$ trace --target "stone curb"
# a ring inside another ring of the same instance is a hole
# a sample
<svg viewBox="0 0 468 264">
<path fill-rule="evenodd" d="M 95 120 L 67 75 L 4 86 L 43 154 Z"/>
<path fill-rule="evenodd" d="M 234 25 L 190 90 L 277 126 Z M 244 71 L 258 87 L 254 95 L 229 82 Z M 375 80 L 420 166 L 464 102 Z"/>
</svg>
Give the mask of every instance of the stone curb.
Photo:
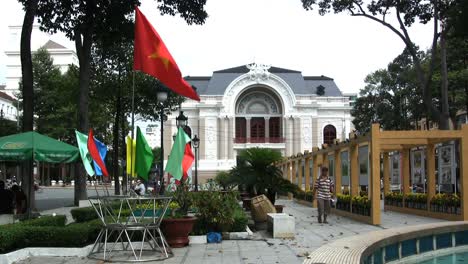
<svg viewBox="0 0 468 264">
<path fill-rule="evenodd" d="M 4 254 L 0 254 L 0 264 L 10 264 L 22 260 L 29 258 L 27 257 L 42 256 L 65 257 L 86 257 L 90 251 L 93 245 L 89 245 L 82 248 L 37 248 L 33 247 L 20 249 L 9 253 Z"/>
</svg>

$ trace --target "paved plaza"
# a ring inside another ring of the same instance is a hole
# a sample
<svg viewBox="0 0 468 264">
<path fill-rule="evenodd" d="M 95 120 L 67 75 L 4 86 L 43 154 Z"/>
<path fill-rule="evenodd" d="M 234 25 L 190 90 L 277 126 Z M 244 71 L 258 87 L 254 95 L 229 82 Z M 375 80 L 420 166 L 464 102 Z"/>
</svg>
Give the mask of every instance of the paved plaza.
<svg viewBox="0 0 468 264">
<path fill-rule="evenodd" d="M 335 240 L 372 231 L 400 227 L 438 222 L 444 221 L 442 220 L 390 212 L 382 212 L 382 225 L 378 226 L 363 224 L 347 218 L 332 215 L 329 219 L 329 224 L 317 224 L 317 209 L 298 204 L 288 200 L 278 200 L 277 204 L 285 204 L 284 212 L 295 217 L 296 225 L 296 239 L 274 239 L 264 231 L 255 232 L 253 240 L 226 240 L 219 244 L 193 245 L 179 249 L 174 249 L 174 257 L 158 263 L 188 263 L 192 264 L 203 263 L 241 263 L 245 264 L 270 263 L 276 264 L 302 263 L 309 254 L 321 246 Z M 69 263 L 101 263 L 98 261 L 80 257 L 33 257 L 16 263 L 46 263 L 50 264 Z M 45 210 L 43 214 L 69 214 L 70 207 Z"/>
</svg>

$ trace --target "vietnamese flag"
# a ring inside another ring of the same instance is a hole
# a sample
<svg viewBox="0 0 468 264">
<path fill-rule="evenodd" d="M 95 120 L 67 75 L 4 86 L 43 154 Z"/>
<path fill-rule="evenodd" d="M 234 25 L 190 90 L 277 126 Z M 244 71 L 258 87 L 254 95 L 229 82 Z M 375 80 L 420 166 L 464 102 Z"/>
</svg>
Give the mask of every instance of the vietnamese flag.
<svg viewBox="0 0 468 264">
<path fill-rule="evenodd" d="M 139 70 L 148 74 L 156 78 L 173 91 L 178 94 L 195 100 L 200 101 L 200 98 L 190 84 L 183 79 L 180 71 L 176 63 L 159 35 L 147 19 L 141 12 L 138 7 L 135 7 L 136 16 L 135 17 L 134 54 L 134 70 Z"/>
<path fill-rule="evenodd" d="M 174 144 L 170 153 L 168 161 L 166 167 L 166 172 L 171 174 L 175 179 L 180 181 L 183 177 L 186 178 L 187 172 L 190 167 L 191 167 L 194 160 L 194 156 L 190 144 L 191 139 L 184 131 L 180 126 Z"/>
<path fill-rule="evenodd" d="M 88 150 L 93 160 L 95 161 L 102 171 L 102 174 L 107 177 L 109 176 L 108 172 L 104 163 L 103 159 L 102 159 L 95 141 L 94 138 L 92 129 L 90 129 L 87 141 L 87 144 Z"/>
</svg>

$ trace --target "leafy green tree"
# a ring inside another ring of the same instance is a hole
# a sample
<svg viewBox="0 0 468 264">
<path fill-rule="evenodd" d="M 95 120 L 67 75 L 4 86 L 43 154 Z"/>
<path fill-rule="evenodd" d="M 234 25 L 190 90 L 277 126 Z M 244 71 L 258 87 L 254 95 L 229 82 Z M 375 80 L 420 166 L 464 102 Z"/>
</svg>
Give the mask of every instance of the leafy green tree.
<svg viewBox="0 0 468 264">
<path fill-rule="evenodd" d="M 137 0 L 95 1 L 97 0 L 83 1 L 76 0 L 66 1 L 42 0 L 33 13 L 32 20 L 36 14 L 42 30 L 53 33 L 61 31 L 69 38 L 74 41 L 79 62 L 78 129 L 85 133 L 90 125 L 88 116 L 91 75 L 92 48 L 94 43 L 101 42 L 104 46 L 121 41 L 122 36 L 130 38 L 133 27 L 133 8 L 141 3 Z M 206 0 L 187 1 L 183 0 L 160 0 L 158 4 L 158 8 L 162 14 L 174 15 L 178 14 L 190 24 L 194 23 L 201 24 L 205 21 L 207 14 L 204 8 Z M 82 200 L 87 198 L 86 189 L 86 184 L 82 167 L 77 168 L 75 183 L 75 204 Z"/>
<path fill-rule="evenodd" d="M 248 148 L 240 152 L 240 159 L 244 162 L 240 162 L 238 166 L 234 167 L 230 172 L 234 180 L 237 184 L 246 186 L 251 194 L 256 195 L 265 194 L 274 205 L 277 192 L 296 192 L 298 187 L 282 177 L 282 171 L 273 164 L 283 159 L 280 153 L 274 150 L 263 148 Z"/>
<path fill-rule="evenodd" d="M 301 0 L 305 9 L 310 11 L 317 4 L 321 15 L 332 11 L 336 13 L 347 12 L 352 16 L 359 17 L 363 17 L 380 24 L 389 29 L 399 37 L 404 43 L 408 52 L 411 55 L 417 76 L 419 92 L 422 96 L 428 117 L 433 118 L 439 122 L 439 128 L 444 129 L 449 129 L 449 123 L 447 89 L 447 85 L 441 83 L 441 98 L 439 99 L 441 106 L 440 110 L 433 103 L 433 91 L 431 85 L 432 77 L 436 62 L 436 55 L 437 44 L 440 36 L 446 34 L 447 26 L 447 18 L 451 12 L 456 11 L 460 6 L 462 1 L 444 1 L 440 0 L 428 1 L 413 0 L 397 1 L 373 1 L 366 3 L 361 0 L 351 0 L 347 1 L 339 0 Z M 429 57 L 428 67 L 424 69 L 422 58 L 413 42 L 408 30 L 416 21 L 425 24 L 432 22 L 434 30 L 433 31 L 431 51 L 432 56 Z M 395 26 L 387 18 L 393 14 L 397 22 Z M 442 23 L 442 32 L 438 29 Z"/>
<path fill-rule="evenodd" d="M 233 178 L 229 172 L 225 171 L 221 171 L 217 173 L 214 179 L 216 183 L 220 185 L 223 189 L 225 191 L 232 189 L 235 185 L 235 182 Z"/>
<path fill-rule="evenodd" d="M 13 121 L 6 119 L 4 115 L 3 110 L 1 110 L 0 113 L 0 137 L 18 133 L 17 125 L 15 121 Z"/>
</svg>

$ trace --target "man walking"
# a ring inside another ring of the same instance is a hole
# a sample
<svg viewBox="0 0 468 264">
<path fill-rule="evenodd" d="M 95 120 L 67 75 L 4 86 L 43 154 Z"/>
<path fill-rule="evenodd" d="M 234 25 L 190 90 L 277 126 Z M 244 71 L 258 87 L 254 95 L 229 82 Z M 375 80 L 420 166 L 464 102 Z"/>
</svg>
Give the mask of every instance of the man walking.
<svg viewBox="0 0 468 264">
<path fill-rule="evenodd" d="M 322 214 L 323 216 L 323 223 L 327 223 L 327 216 L 330 212 L 330 206 L 332 187 L 332 182 L 328 176 L 328 167 L 321 167 L 321 173 L 320 178 L 317 179 L 314 185 L 313 193 L 317 200 L 318 210 L 318 222 L 322 224 Z"/>
</svg>

